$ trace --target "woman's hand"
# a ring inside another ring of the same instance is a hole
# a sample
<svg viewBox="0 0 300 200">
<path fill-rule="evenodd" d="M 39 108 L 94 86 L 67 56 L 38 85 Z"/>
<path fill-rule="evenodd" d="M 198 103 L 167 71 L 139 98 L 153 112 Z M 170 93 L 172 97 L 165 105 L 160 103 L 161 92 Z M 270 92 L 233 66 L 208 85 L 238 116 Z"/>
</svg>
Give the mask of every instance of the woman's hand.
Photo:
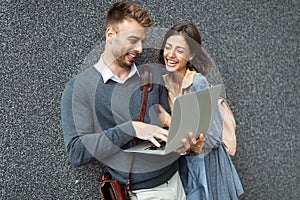
<svg viewBox="0 0 300 200">
<path fill-rule="evenodd" d="M 205 140 L 205 138 L 203 134 L 201 133 L 197 139 L 194 139 L 194 141 L 192 145 L 191 146 L 189 153 L 189 155 L 194 155 L 203 153 L 203 148 Z"/>
<path fill-rule="evenodd" d="M 194 134 L 191 132 L 190 131 L 188 135 L 189 137 L 189 141 L 185 138 L 182 139 L 182 141 L 183 147 L 180 148 L 176 150 L 176 152 L 183 155 L 187 154 L 188 155 L 192 155 L 201 154 L 202 152 L 205 140 L 205 138 L 203 134 L 202 133 L 197 137 L 199 138 L 195 138 Z"/>
<path fill-rule="evenodd" d="M 159 111 L 158 118 L 160 122 L 162 127 L 170 127 L 171 119 L 171 117 L 169 113 L 160 105 L 158 105 Z"/>
</svg>

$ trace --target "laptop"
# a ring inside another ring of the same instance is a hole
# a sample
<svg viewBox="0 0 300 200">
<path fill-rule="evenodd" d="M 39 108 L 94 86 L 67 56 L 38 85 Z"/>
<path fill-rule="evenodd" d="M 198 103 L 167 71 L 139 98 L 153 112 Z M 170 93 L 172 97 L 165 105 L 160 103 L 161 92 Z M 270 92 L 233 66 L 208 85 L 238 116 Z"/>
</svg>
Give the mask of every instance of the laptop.
<svg viewBox="0 0 300 200">
<path fill-rule="evenodd" d="M 124 150 L 126 152 L 131 152 L 149 154 L 165 155 L 174 151 L 182 146 L 182 138 L 188 138 L 188 133 L 193 132 L 197 136 L 201 133 L 206 133 L 210 130 L 214 116 L 215 111 L 217 106 L 217 101 L 221 91 L 222 85 L 220 84 L 195 92 L 194 92 L 177 97 L 174 101 L 173 110 L 171 116 L 171 123 L 169 128 L 169 132 L 167 142 L 161 142 L 161 147 L 157 147 L 149 141 Z"/>
</svg>

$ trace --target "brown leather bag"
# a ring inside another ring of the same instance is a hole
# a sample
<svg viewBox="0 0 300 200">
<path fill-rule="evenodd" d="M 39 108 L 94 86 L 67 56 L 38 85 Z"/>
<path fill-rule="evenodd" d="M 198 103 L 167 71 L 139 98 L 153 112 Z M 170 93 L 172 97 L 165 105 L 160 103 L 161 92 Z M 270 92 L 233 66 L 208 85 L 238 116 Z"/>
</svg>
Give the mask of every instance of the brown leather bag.
<svg viewBox="0 0 300 200">
<path fill-rule="evenodd" d="M 100 192 L 103 200 L 125 200 L 129 199 L 128 193 L 127 192 L 125 186 L 122 186 L 117 180 L 113 180 L 107 179 L 104 178 L 101 182 L 100 187 Z"/>
<path fill-rule="evenodd" d="M 130 191 L 131 173 L 133 165 L 134 159 L 134 154 L 132 154 L 129 168 L 128 173 L 128 181 L 126 185 L 122 186 L 117 180 L 113 180 L 108 176 L 103 175 L 98 179 L 101 183 L 99 188 L 101 196 L 103 200 L 130 200 L 129 196 L 128 191 Z M 142 100 L 141 104 L 140 111 L 139 121 L 144 121 L 144 114 L 145 114 L 148 91 L 150 91 L 152 87 L 152 74 L 147 65 L 145 65 L 142 72 L 140 85 L 143 92 L 142 96 Z M 136 137 L 134 140 L 134 145 L 138 144 L 138 140 Z"/>
<path fill-rule="evenodd" d="M 234 156 L 236 152 L 236 124 L 235 120 L 234 115 L 230 107 L 224 98 L 220 97 L 219 96 L 218 103 L 218 107 L 222 118 L 223 124 L 222 137 L 222 141 L 226 149 L 230 156 Z"/>
</svg>

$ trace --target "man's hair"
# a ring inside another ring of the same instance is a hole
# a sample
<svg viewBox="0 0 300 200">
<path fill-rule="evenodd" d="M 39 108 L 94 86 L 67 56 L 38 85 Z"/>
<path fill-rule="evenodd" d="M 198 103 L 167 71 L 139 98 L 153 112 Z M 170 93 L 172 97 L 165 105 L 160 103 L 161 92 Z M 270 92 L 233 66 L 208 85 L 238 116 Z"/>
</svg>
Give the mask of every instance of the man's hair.
<svg viewBox="0 0 300 200">
<path fill-rule="evenodd" d="M 105 20 L 105 30 L 108 26 L 112 26 L 117 29 L 117 25 L 121 23 L 125 20 L 129 20 L 131 19 L 135 20 L 140 24 L 145 27 L 149 27 L 152 25 L 151 20 L 147 12 L 137 5 L 133 3 L 127 2 L 118 2 L 114 4 L 113 4 L 111 8 L 108 11 Z"/>
</svg>

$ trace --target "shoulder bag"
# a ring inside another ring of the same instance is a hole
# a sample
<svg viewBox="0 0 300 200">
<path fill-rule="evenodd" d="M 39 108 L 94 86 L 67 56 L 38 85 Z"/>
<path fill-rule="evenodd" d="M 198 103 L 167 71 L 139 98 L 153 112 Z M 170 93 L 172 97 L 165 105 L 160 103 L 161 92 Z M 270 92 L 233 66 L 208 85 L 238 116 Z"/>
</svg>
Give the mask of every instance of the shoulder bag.
<svg viewBox="0 0 300 200">
<path fill-rule="evenodd" d="M 222 138 L 222 142 L 230 156 L 234 156 L 236 152 L 236 124 L 235 120 L 234 115 L 229 105 L 225 99 L 221 97 L 219 97 L 218 102 L 218 106 L 222 119 L 223 123 Z"/>
</svg>

